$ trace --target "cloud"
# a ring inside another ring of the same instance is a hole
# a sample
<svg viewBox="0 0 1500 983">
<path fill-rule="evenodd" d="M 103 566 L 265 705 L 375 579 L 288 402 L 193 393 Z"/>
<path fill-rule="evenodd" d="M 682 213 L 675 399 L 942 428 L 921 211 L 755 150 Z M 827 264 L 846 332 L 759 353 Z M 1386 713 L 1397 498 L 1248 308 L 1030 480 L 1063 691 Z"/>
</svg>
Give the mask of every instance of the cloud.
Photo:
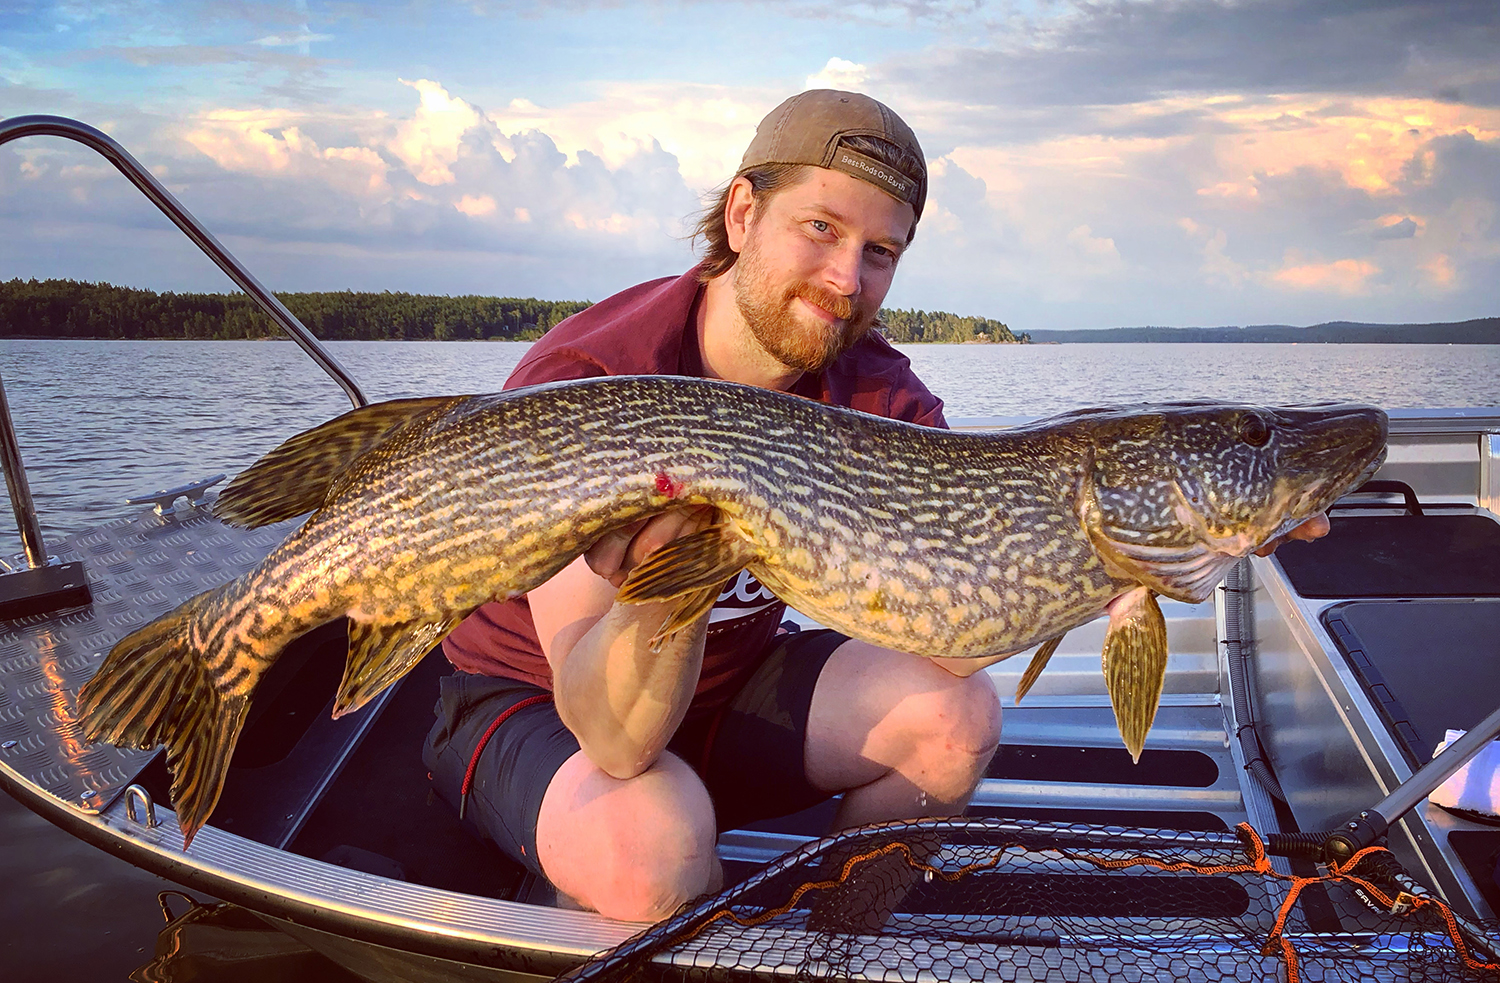
<svg viewBox="0 0 1500 983">
<path fill-rule="evenodd" d="M 274 109 L 217 109 L 180 121 L 129 116 L 132 148 L 209 227 L 276 289 L 410 289 L 596 299 L 640 280 L 686 269 L 692 261 L 681 220 L 697 207 L 697 196 L 683 181 L 679 162 L 655 141 L 638 141 L 612 163 L 585 148 L 565 155 L 550 136 L 536 129 L 503 130 L 482 108 L 429 79 L 407 83 L 416 105 L 394 119 L 379 112 L 332 114 Z M 107 165 L 66 146 L 38 144 L 19 154 L 7 146 L 0 154 L 0 257 L 10 275 L 50 275 L 42 266 L 56 262 L 59 250 L 37 241 L 67 231 L 90 245 L 73 253 L 63 275 L 180 289 L 220 287 L 217 282 L 199 283 L 190 259 L 181 273 L 147 272 L 136 261 L 145 239 L 125 248 L 122 230 L 160 228 L 162 224 Z"/>
<path fill-rule="evenodd" d="M 774 0 L 731 15 L 773 17 L 784 41 L 747 60 L 740 47 L 705 31 L 691 52 L 664 45 L 607 72 L 580 61 L 564 85 L 497 48 L 481 72 L 460 57 L 466 38 L 446 33 L 442 50 L 383 7 L 310 19 L 292 3 L 266 8 L 226 1 L 197 7 L 214 30 L 124 29 L 54 57 L 29 53 L 24 88 L 0 84 L 0 104 L 22 112 L 44 105 L 102 121 L 277 285 L 594 296 L 690 263 L 684 219 L 735 169 L 760 117 L 802 84 L 864 89 L 894 107 L 914 126 L 930 158 L 929 206 L 889 298 L 892 304 L 997 316 L 1019 329 L 1141 323 L 1304 323 L 1327 319 L 1430 320 L 1495 313 L 1492 284 L 1500 274 L 1500 72 L 1485 42 L 1500 26 L 1493 2 L 1250 0 L 1235 3 L 1122 0 L 1011 6 L 894 0 L 849 5 Z M 85 275 L 191 286 L 194 274 L 146 265 L 123 241 L 127 231 L 157 227 L 107 169 L 43 146 L 0 151 L 0 263 L 20 274 Z M 552 41 L 550 9 L 491 6 L 484 25 L 517 51 Z M 602 0 L 587 6 L 612 23 L 644 12 L 707 25 L 717 7 L 696 2 L 638 7 Z M 55 71 L 153 80 L 144 97 L 41 84 Z M 374 27 L 404 31 L 401 55 L 379 60 Z M 430 16 L 473 26 L 467 8 L 445 7 Z M 582 46 L 618 39 L 590 39 L 590 18 L 575 18 Z M 60 229 L 83 230 L 66 251 Z M 303 56 L 310 43 L 338 60 Z"/>
<path fill-rule="evenodd" d="M 287 47 L 296 46 L 303 47 L 305 52 L 305 46 L 313 42 L 319 42 L 333 40 L 333 35 L 312 33 L 305 30 L 294 34 L 276 34 L 255 39 L 250 43 L 268 47 Z"/>
<path fill-rule="evenodd" d="M 1119 261 L 1119 254 L 1113 239 L 1094 236 L 1091 228 L 1087 225 L 1081 225 L 1069 231 L 1065 239 L 1080 255 L 1092 261 Z"/>
<path fill-rule="evenodd" d="M 476 196 L 466 194 L 461 197 L 454 207 L 460 212 L 471 217 L 481 217 L 495 212 L 496 208 L 495 199 L 488 195 L 480 195 Z M 516 211 L 525 211 L 523 208 Z"/>
<path fill-rule="evenodd" d="M 399 125 L 389 147 L 413 172 L 418 181 L 429 185 L 450 184 L 456 179 L 449 167 L 458 157 L 460 138 L 471 128 L 480 123 L 481 113 L 464 100 L 452 98 L 439 83 L 424 79 L 413 81 L 401 79 L 401 83 L 415 89 L 420 97 L 419 108 L 411 119 Z"/>
<path fill-rule="evenodd" d="M 1308 263 L 1289 257 L 1287 265 L 1270 276 L 1270 281 L 1277 285 L 1299 290 L 1323 291 L 1349 295 L 1365 293 L 1368 279 L 1380 272 L 1379 268 L 1366 260 L 1344 259 L 1326 263 Z"/>
<path fill-rule="evenodd" d="M 1493 55 L 1493 35 L 1500 13 L 1490 0 L 1271 0 L 1235 3 L 1138 2 L 1130 0 L 1041 5 L 1039 13 L 994 25 L 986 41 L 906 54 L 885 66 L 885 74 L 906 77 L 910 90 L 977 105 L 1004 107 L 1126 104 L 1153 100 L 1174 93 L 1236 92 L 1263 95 L 1281 92 L 1334 91 L 1352 94 L 1431 98 L 1441 90 L 1449 100 L 1461 92 L 1464 103 L 1500 104 L 1500 72 Z"/>
<path fill-rule="evenodd" d="M 93 49 L 84 56 L 89 59 L 119 59 L 141 68 L 168 66 L 190 67 L 242 63 L 249 63 L 302 71 L 318 68 L 323 62 L 305 55 L 263 50 L 237 45 L 176 44 L 126 47 L 120 46 L 105 46 Z"/>
<path fill-rule="evenodd" d="M 1432 286 L 1445 289 L 1453 287 L 1457 278 L 1457 274 L 1452 260 L 1446 254 L 1436 254 L 1418 267 L 1423 271 Z"/>
<path fill-rule="evenodd" d="M 1402 216 L 1397 220 L 1378 226 L 1375 231 L 1371 233 L 1371 237 L 1378 240 L 1389 240 L 1413 238 L 1416 234 L 1418 227 L 1417 223 L 1409 216 Z"/>
<path fill-rule="evenodd" d="M 869 75 L 867 67 L 838 57 L 831 57 L 822 69 L 817 73 L 808 77 L 805 84 L 805 89 L 861 90 Z"/>
<path fill-rule="evenodd" d="M 505 134 L 535 130 L 546 133 L 574 164 L 582 150 L 598 156 L 608 167 L 617 168 L 628 160 L 657 148 L 676 157 L 684 182 L 700 192 L 718 185 L 732 176 L 761 118 L 789 94 L 780 88 L 651 82 L 612 82 L 599 85 L 595 97 L 558 106 L 540 106 L 522 97 L 487 111 L 488 118 Z"/>
</svg>

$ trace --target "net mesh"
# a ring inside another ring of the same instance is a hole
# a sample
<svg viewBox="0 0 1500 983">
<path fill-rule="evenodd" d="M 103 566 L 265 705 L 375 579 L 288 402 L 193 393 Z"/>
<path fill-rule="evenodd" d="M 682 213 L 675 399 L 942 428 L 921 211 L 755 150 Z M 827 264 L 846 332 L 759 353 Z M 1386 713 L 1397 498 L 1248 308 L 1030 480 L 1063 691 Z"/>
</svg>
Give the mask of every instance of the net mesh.
<svg viewBox="0 0 1500 983">
<path fill-rule="evenodd" d="M 1500 980 L 1500 932 L 1495 924 L 1469 921 L 1412 881 L 1384 846 L 1362 850 L 1341 865 L 1320 866 L 1271 857 L 1265 840 L 1247 825 L 1216 833 L 984 820 L 930 820 L 863 828 L 811 843 L 731 889 L 691 906 L 562 977 L 568 981 L 862 979 L 916 983 L 991 980 L 1283 980 L 1287 981 Z"/>
</svg>

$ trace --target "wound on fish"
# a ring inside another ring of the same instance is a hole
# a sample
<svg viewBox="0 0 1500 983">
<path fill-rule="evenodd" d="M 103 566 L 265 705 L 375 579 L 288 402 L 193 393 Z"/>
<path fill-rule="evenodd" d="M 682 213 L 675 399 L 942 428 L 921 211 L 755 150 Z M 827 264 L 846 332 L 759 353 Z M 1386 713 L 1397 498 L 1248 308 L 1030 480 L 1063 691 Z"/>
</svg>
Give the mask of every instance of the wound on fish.
<svg viewBox="0 0 1500 983">
<path fill-rule="evenodd" d="M 655 488 L 658 493 L 669 498 L 677 498 L 682 491 L 683 485 L 664 472 L 659 471 L 655 476 Z"/>
</svg>

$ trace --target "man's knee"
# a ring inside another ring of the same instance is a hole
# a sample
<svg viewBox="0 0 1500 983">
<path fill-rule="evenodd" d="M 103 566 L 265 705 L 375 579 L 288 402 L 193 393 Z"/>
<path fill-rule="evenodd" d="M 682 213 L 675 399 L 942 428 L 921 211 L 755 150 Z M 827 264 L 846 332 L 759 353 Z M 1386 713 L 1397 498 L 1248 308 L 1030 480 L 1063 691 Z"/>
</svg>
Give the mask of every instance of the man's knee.
<svg viewBox="0 0 1500 983">
<path fill-rule="evenodd" d="M 952 695 L 952 739 L 956 745 L 986 757 L 992 756 L 1000 741 L 1002 718 L 1000 699 L 993 683 L 987 673 L 980 672 L 960 680 Z"/>
<path fill-rule="evenodd" d="M 688 900 L 715 886 L 720 873 L 715 852 L 716 832 L 711 801 L 691 770 L 675 756 L 665 755 L 650 770 L 635 778 L 620 782 L 575 756 L 559 771 L 560 787 L 548 790 L 538 828 L 539 860 L 558 889 L 607 917 L 641 921 L 662 919 Z"/>
<path fill-rule="evenodd" d="M 945 786 L 928 790 L 946 798 L 967 795 L 982 776 L 1000 743 L 1002 717 L 999 697 L 987 674 L 980 672 L 966 678 L 950 677 L 932 691 L 932 700 L 919 710 L 921 718 L 908 721 L 916 743 L 918 756 L 925 759 L 933 784 Z"/>
</svg>

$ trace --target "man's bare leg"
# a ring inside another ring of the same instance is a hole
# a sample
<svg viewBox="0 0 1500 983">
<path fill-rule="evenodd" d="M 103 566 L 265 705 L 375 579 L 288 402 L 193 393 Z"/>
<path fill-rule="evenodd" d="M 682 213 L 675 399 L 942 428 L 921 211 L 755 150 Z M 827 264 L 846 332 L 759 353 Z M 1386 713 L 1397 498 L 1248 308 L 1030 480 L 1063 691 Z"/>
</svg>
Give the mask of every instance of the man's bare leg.
<svg viewBox="0 0 1500 983">
<path fill-rule="evenodd" d="M 817 789 L 845 793 L 833 826 L 838 829 L 885 820 L 961 814 L 999 745 L 1001 721 L 1000 701 L 986 673 L 959 678 L 926 659 L 851 640 L 838 648 L 823 669 L 811 702 L 805 753 L 808 778 Z"/>
<path fill-rule="evenodd" d="M 724 873 L 715 853 L 716 829 L 712 804 L 706 790 L 692 769 L 671 752 L 664 753 L 648 770 L 629 780 L 614 779 L 591 763 L 581 750 L 568 759 L 555 775 L 544 796 L 537 827 L 538 860 L 556 888 L 588 909 L 622 920 L 653 921 L 667 916 L 687 900 L 722 887 Z"/>
<path fill-rule="evenodd" d="M 845 792 L 833 825 L 835 830 L 881 821 L 961 814 L 999 744 L 1001 715 L 998 697 L 984 672 L 962 678 L 925 659 L 852 641 L 840 646 L 823 669 L 811 705 L 805 754 L 809 780 L 819 789 Z M 878 932 L 915 881 L 916 871 L 901 853 L 865 861 L 850 881 L 831 892 L 813 912 L 812 925 L 833 932 Z M 939 844 L 908 842 L 916 859 L 925 859 Z M 846 858 L 831 855 L 834 865 Z"/>
</svg>

